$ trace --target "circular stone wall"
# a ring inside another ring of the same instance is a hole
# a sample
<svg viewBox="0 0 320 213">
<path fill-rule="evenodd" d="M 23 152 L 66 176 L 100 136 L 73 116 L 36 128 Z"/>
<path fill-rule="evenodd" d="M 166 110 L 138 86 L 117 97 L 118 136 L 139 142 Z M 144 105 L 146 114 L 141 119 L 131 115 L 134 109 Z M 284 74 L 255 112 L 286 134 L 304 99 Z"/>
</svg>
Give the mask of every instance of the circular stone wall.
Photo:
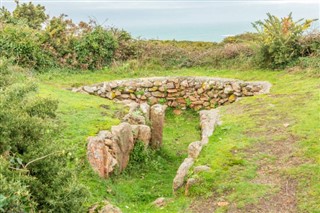
<svg viewBox="0 0 320 213">
<path fill-rule="evenodd" d="M 152 105 L 159 103 L 172 107 L 178 107 L 182 109 L 189 107 L 196 110 L 214 108 L 220 105 L 228 104 L 234 102 L 238 97 L 252 96 L 258 94 L 268 93 L 271 86 L 271 84 L 267 82 L 247 82 L 233 79 L 229 79 L 205 77 L 156 77 L 152 78 L 147 78 L 120 80 L 105 82 L 89 86 L 84 86 L 73 90 L 73 91 L 86 93 L 96 95 L 113 100 L 131 100 L 139 103 L 146 102 Z"/>
</svg>

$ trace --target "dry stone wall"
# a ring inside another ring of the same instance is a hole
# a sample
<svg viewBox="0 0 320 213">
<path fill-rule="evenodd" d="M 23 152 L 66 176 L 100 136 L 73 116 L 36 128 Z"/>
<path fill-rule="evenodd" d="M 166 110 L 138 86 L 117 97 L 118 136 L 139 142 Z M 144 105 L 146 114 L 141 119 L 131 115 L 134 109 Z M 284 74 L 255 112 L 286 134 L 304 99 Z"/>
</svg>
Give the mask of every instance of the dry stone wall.
<svg viewBox="0 0 320 213">
<path fill-rule="evenodd" d="M 97 95 L 112 100 L 131 100 L 140 103 L 147 103 L 151 105 L 158 104 L 156 103 L 164 104 L 170 107 L 178 107 L 182 109 L 189 107 L 196 110 L 216 108 L 218 106 L 231 103 L 235 101 L 240 97 L 251 96 L 268 92 L 271 85 L 267 82 L 246 82 L 233 79 L 229 79 L 205 77 L 156 77 L 152 78 L 133 79 L 112 81 L 73 89 L 73 91 Z"/>
</svg>

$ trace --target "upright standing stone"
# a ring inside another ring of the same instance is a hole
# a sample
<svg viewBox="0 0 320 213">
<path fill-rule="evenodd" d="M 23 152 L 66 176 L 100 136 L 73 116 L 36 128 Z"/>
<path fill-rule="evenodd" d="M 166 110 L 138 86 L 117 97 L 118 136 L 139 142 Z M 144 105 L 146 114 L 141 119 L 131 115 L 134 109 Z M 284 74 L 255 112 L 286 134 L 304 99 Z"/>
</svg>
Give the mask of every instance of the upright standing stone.
<svg viewBox="0 0 320 213">
<path fill-rule="evenodd" d="M 89 137 L 88 140 L 89 141 L 87 147 L 87 154 L 88 160 L 91 165 L 95 171 L 99 174 L 100 177 L 105 177 L 107 172 L 106 169 L 106 155 L 107 153 L 106 148 L 104 144 L 104 141 L 99 138 L 95 137 Z"/>
<path fill-rule="evenodd" d="M 134 142 L 133 137 L 131 125 L 129 123 L 123 122 L 125 123 L 122 123 L 117 126 L 113 126 L 111 129 L 112 134 L 114 135 L 113 139 L 116 143 L 118 145 L 119 149 L 115 150 L 115 154 L 119 164 L 120 173 L 126 167 L 129 161 L 129 156 L 134 146 Z"/>
<path fill-rule="evenodd" d="M 157 149 L 161 147 L 162 143 L 163 131 L 164 122 L 165 112 L 165 106 L 158 104 L 152 106 L 150 111 L 151 127 L 152 131 L 151 136 L 151 144 L 150 144 L 153 149 Z"/>
</svg>

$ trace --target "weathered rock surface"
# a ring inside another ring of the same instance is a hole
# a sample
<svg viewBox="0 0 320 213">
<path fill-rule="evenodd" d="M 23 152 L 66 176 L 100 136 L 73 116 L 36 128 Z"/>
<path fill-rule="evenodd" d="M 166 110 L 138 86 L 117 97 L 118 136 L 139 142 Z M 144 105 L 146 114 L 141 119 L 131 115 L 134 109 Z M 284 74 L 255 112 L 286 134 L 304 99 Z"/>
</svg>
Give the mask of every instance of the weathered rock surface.
<svg viewBox="0 0 320 213">
<path fill-rule="evenodd" d="M 189 178 L 186 183 L 185 191 L 185 195 L 188 196 L 189 195 L 189 191 L 192 185 L 193 186 L 194 185 L 199 181 L 195 178 Z"/>
<path fill-rule="evenodd" d="M 87 154 L 88 160 L 91 165 L 96 172 L 102 177 L 108 177 L 110 173 L 114 172 L 114 168 L 118 165 L 118 163 L 115 157 L 112 153 L 111 147 L 114 146 L 113 141 L 109 139 L 110 135 L 108 131 L 102 131 L 95 137 L 88 137 Z"/>
<path fill-rule="evenodd" d="M 139 134 L 137 139 L 141 141 L 146 145 L 144 146 L 149 146 L 149 145 L 151 138 L 151 128 L 149 126 L 145 125 L 139 125 Z"/>
<path fill-rule="evenodd" d="M 107 153 L 105 145 L 103 140 L 101 140 L 95 137 L 89 137 L 88 140 L 89 141 L 87 147 L 87 154 L 88 160 L 91 165 L 97 173 L 98 173 L 100 177 L 105 177 L 106 173 L 107 173 L 106 162 L 106 157 Z"/>
<path fill-rule="evenodd" d="M 218 124 L 219 120 L 219 113 L 218 109 L 212 109 L 210 110 L 204 110 L 200 111 L 200 124 L 202 133 L 201 136 L 201 140 L 202 144 L 207 144 L 208 142 L 208 138 L 212 135 L 216 125 Z"/>
<path fill-rule="evenodd" d="M 135 142 L 138 138 L 139 134 L 139 129 L 140 131 L 139 125 L 131 125 L 133 137 L 133 138 Z"/>
<path fill-rule="evenodd" d="M 104 130 L 99 132 L 96 137 L 88 137 L 88 142 L 87 151 L 88 159 L 94 170 L 102 177 L 106 178 L 117 169 L 118 172 L 124 171 L 129 161 L 129 157 L 136 141 L 142 141 L 146 147 L 149 146 L 151 138 L 151 127 L 146 125 L 146 118 L 150 118 L 150 107 L 146 102 L 140 105 L 129 100 L 125 100 L 120 102 L 130 107 L 130 112 L 123 117 L 121 124 L 111 127 L 111 132 Z"/>
<path fill-rule="evenodd" d="M 165 99 L 168 101 L 168 105 L 172 107 L 185 108 L 190 100 L 192 102 L 188 107 L 190 107 L 196 110 L 216 108 L 218 106 L 234 102 L 240 97 L 249 96 L 268 93 L 271 87 L 271 84 L 267 82 L 246 82 L 233 79 L 229 79 L 205 77 L 153 77 L 155 78 L 134 79 L 106 82 L 91 86 L 84 86 L 80 88 L 71 90 L 75 92 L 83 92 L 99 96 L 113 100 L 127 100 L 139 103 L 148 102 L 152 105 L 159 103 Z M 213 102 L 211 102 L 210 98 L 214 98 Z M 134 111 L 130 106 L 130 112 Z"/>
<path fill-rule="evenodd" d="M 102 208 L 99 212 L 100 213 L 122 213 L 122 211 L 120 210 L 121 209 L 111 204 L 108 204 Z"/>
<path fill-rule="evenodd" d="M 123 122 L 127 122 L 132 125 L 137 125 L 141 124 L 144 125 L 146 123 L 145 118 L 145 117 L 136 113 L 132 112 L 124 116 L 122 120 Z"/>
<path fill-rule="evenodd" d="M 202 141 L 195 141 L 197 142 L 193 142 L 189 144 L 188 149 L 188 157 L 191 158 L 196 159 L 199 155 L 202 149 L 202 145 L 203 146 L 201 142 Z"/>
<path fill-rule="evenodd" d="M 203 172 L 210 171 L 211 168 L 209 166 L 203 165 L 198 166 L 194 167 L 194 173 L 198 173 Z"/>
<path fill-rule="evenodd" d="M 96 204 L 89 208 L 88 212 L 91 213 L 122 213 L 122 211 L 117 207 L 113 205 L 107 201 L 105 201 L 104 200 L 103 205 L 101 208 L 101 204 Z"/>
<path fill-rule="evenodd" d="M 161 198 L 157 198 L 154 202 L 153 200 L 152 204 L 157 207 L 162 207 L 166 205 L 166 199 L 163 197 L 159 197 Z"/>
<path fill-rule="evenodd" d="M 153 149 L 157 149 L 161 147 L 162 143 L 163 132 L 165 113 L 165 108 L 163 105 L 157 104 L 152 106 L 150 112 L 151 130 L 151 142 L 150 144 Z"/>
<path fill-rule="evenodd" d="M 150 106 L 146 103 L 141 103 L 140 105 L 140 109 L 143 114 L 147 123 L 148 122 L 150 121 Z"/>
<path fill-rule="evenodd" d="M 187 175 L 189 170 L 193 164 L 194 163 L 194 159 L 192 158 L 186 158 L 182 164 L 181 164 L 173 181 L 173 191 L 175 191 L 181 187 L 184 183 L 186 175 Z"/>
<path fill-rule="evenodd" d="M 126 167 L 129 161 L 129 156 L 134 146 L 134 142 L 133 138 L 132 129 L 129 123 L 122 123 L 117 126 L 112 126 L 111 131 L 113 135 L 113 141 L 115 141 L 118 146 L 119 147 L 114 150 L 116 158 L 118 162 L 120 173 Z"/>
<path fill-rule="evenodd" d="M 119 102 L 123 104 L 128 107 L 129 107 L 129 113 L 131 113 L 137 110 L 137 109 L 140 105 L 136 102 L 132 100 L 124 100 Z"/>
</svg>

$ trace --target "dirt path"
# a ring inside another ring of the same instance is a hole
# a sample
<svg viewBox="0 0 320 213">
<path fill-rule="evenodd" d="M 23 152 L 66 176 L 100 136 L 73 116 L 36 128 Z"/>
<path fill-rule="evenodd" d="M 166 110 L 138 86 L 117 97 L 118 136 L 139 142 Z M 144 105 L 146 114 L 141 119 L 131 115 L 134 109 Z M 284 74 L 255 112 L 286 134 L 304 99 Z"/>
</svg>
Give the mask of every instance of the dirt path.
<svg viewBox="0 0 320 213">
<path fill-rule="evenodd" d="M 296 187 L 297 183 L 282 173 L 288 168 L 302 163 L 301 160 L 294 156 L 294 144 L 297 140 L 297 138 L 286 131 L 286 127 L 278 127 L 266 132 L 265 138 L 266 140 L 247 151 L 250 158 L 254 158 L 262 154 L 274 159 L 273 161 L 262 159 L 257 162 L 259 167 L 257 172 L 258 176 L 252 180 L 253 183 L 269 185 L 278 190 L 277 192 L 269 196 L 266 196 L 260 199 L 259 203 L 249 205 L 242 209 L 233 208 L 231 207 L 228 212 L 249 212 L 274 213 L 278 212 L 285 213 L 297 212 L 296 193 Z M 274 140 L 271 138 L 280 134 L 286 138 L 279 140 Z"/>
<path fill-rule="evenodd" d="M 262 213 L 293 213 L 298 212 L 297 208 L 296 191 L 297 182 L 284 174 L 286 169 L 294 167 L 303 163 L 303 161 L 294 155 L 296 147 L 294 144 L 298 141 L 297 137 L 290 133 L 289 129 L 287 128 L 295 122 L 289 119 L 285 114 L 280 114 L 271 108 L 267 108 L 250 115 L 254 119 L 261 128 L 259 132 L 249 132 L 245 134 L 251 138 L 257 138 L 258 142 L 246 150 L 241 150 L 245 155 L 246 160 L 253 162 L 258 166 L 257 175 L 251 182 L 255 184 L 272 186 L 272 192 L 259 199 L 258 203 L 252 204 L 248 204 L 242 208 L 238 208 L 237 203 L 218 202 L 226 198 L 219 196 L 212 196 L 211 198 L 204 200 L 198 200 L 193 203 L 190 208 L 191 212 L 214 212 L 218 207 L 225 206 L 226 212 L 235 213 L 241 212 Z M 231 108 L 229 113 L 242 113 L 242 109 L 237 109 Z M 263 116 L 268 114 L 267 118 L 263 118 L 267 116 Z"/>
</svg>

